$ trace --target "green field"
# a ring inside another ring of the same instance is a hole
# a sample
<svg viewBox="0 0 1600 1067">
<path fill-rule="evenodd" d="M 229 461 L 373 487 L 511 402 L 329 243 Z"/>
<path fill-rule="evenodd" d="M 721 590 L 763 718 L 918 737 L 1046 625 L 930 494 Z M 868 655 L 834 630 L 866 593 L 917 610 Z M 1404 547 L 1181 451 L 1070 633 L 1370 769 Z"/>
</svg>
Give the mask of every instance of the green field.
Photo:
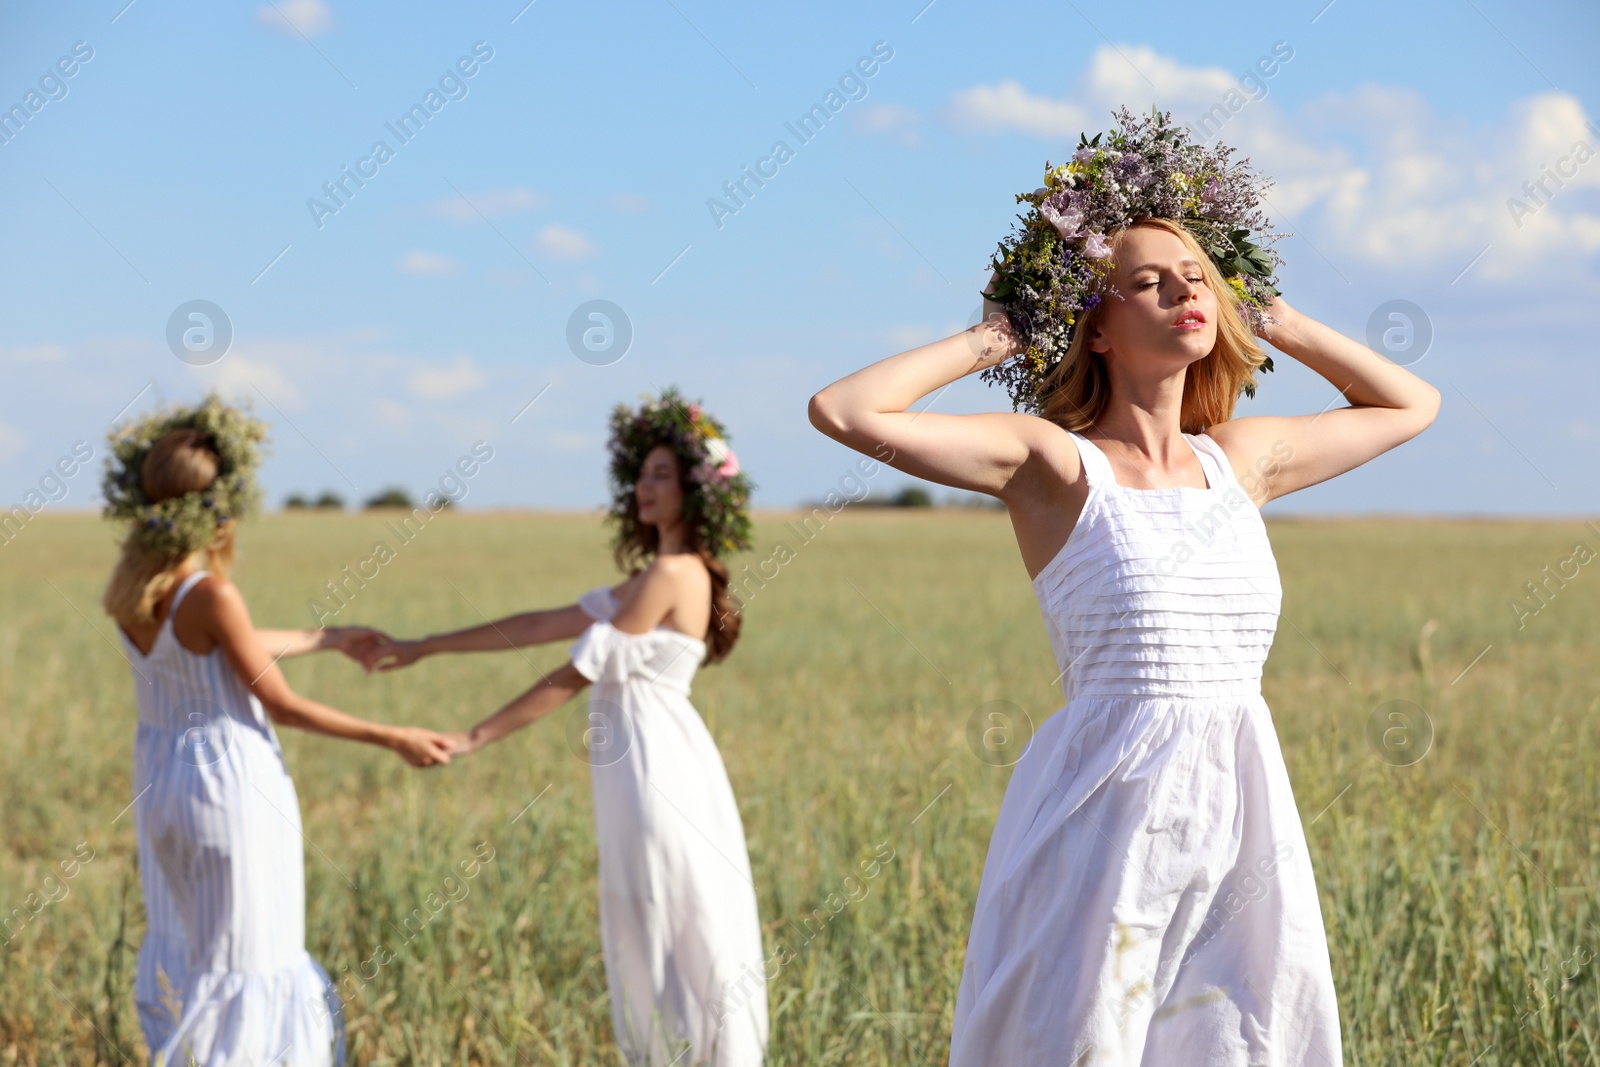
<svg viewBox="0 0 1600 1067">
<path fill-rule="evenodd" d="M 1332 950 L 1348 1064 L 1600 1065 L 1600 671 L 1600 564 L 1582 565 L 1519 630 L 1510 601 L 1598 534 L 1582 523 L 1348 521 L 1269 523 L 1285 587 L 1284 612 L 1264 680 L 1310 843 Z M 744 638 L 727 663 L 702 670 L 693 695 L 724 755 L 748 831 L 768 951 L 793 957 L 771 985 L 772 1065 L 943 1064 L 971 908 L 1008 771 L 982 762 L 968 743 L 968 721 L 982 703 L 1009 699 L 1038 720 L 1060 705 L 1048 643 L 1004 514 L 984 510 L 848 509 L 801 547 L 776 513 L 758 516 L 755 564 L 785 538 L 797 553 L 747 604 Z M 617 1064 L 599 943 L 589 772 L 565 730 L 578 701 L 504 743 L 444 769 L 417 773 L 384 751 L 281 732 L 305 813 L 309 947 L 336 979 L 359 970 L 381 944 L 395 955 L 347 1004 L 353 1064 Z M 87 516 L 43 516 L 0 549 L 0 914 L 27 917 L 0 955 L 0 1064 L 145 1063 L 132 997 L 132 965 L 143 928 L 129 800 L 135 693 L 111 623 L 96 605 L 115 552 L 110 528 Z M 599 520 L 582 516 L 441 515 L 398 554 L 334 621 L 372 623 L 404 635 L 570 601 L 614 575 Z M 332 653 L 285 664 L 297 689 L 359 715 L 441 727 L 471 723 L 567 656 L 553 648 L 436 660 L 372 679 Z M 243 530 L 236 577 L 260 626 L 309 626 L 320 585 L 370 554 L 382 517 L 293 513 L 266 517 Z M 494 852 L 466 893 L 407 939 L 401 926 L 485 841 Z M 1424 708 L 1434 736 L 1418 761 L 1425 731 L 1383 719 L 1391 700 Z M 868 881 L 845 881 L 885 845 L 894 856 Z"/>
</svg>

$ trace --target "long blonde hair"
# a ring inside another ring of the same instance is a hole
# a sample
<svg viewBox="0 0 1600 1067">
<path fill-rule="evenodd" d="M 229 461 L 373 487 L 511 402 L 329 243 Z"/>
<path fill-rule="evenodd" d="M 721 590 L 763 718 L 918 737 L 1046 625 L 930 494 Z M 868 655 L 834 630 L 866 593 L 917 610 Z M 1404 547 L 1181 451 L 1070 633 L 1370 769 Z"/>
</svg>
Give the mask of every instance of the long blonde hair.
<svg viewBox="0 0 1600 1067">
<path fill-rule="evenodd" d="M 205 554 L 207 570 L 226 578 L 234 563 L 234 520 L 220 523 L 212 543 L 203 550 L 183 557 L 152 550 L 130 534 L 123 544 L 121 553 L 102 598 L 102 608 L 126 630 L 147 629 L 155 624 L 154 608 L 175 584 L 177 574 L 189 560 Z M 220 460 L 205 434 L 192 428 L 170 431 L 154 444 L 140 468 L 140 485 L 151 503 L 209 488 L 217 476 Z"/>
<path fill-rule="evenodd" d="M 1195 434 L 1231 418 L 1243 385 L 1255 382 L 1254 372 L 1266 358 L 1240 311 L 1238 296 L 1190 232 L 1170 219 L 1149 217 L 1138 220 L 1110 237 L 1113 265 L 1126 232 L 1140 226 L 1160 229 L 1179 237 L 1200 265 L 1205 282 L 1218 299 L 1217 339 L 1211 353 L 1187 367 L 1180 411 L 1180 431 Z M 1089 348 L 1089 340 L 1105 309 L 1105 299 L 1078 319 L 1067 353 L 1047 375 L 1043 383 L 1040 415 L 1068 430 L 1079 431 L 1094 424 L 1102 416 L 1110 397 L 1110 377 L 1102 356 Z"/>
</svg>

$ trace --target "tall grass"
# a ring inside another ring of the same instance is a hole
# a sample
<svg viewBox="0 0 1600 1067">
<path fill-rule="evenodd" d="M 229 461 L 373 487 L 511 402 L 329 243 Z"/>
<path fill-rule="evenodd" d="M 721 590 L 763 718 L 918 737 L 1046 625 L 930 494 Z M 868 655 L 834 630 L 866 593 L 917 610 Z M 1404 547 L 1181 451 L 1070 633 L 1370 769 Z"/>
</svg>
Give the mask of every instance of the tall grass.
<svg viewBox="0 0 1600 1067">
<path fill-rule="evenodd" d="M 1285 584 L 1284 615 L 1264 679 L 1312 851 L 1334 964 L 1348 1064 L 1600 1065 L 1599 760 L 1597 744 L 1600 572 L 1585 566 L 1519 631 L 1507 602 L 1594 532 L 1579 523 L 1279 522 L 1270 525 Z M 1048 645 L 1004 516 L 990 512 L 845 512 L 803 546 L 777 515 L 761 519 L 752 565 L 785 539 L 796 555 L 748 599 L 745 635 L 729 662 L 701 672 L 693 694 L 724 755 L 745 819 L 768 952 L 784 961 L 770 988 L 773 1065 L 944 1063 L 971 908 L 1008 771 L 983 763 L 968 745 L 968 720 L 985 701 L 1011 700 L 1038 722 L 1060 704 Z M 498 746 L 447 768 L 419 774 L 384 752 L 281 732 L 305 814 L 309 946 L 344 989 L 354 1064 L 617 1064 L 599 942 L 589 768 L 568 742 L 569 707 Z M 89 517 L 40 517 L 0 551 L 0 911 L 15 932 L 0 953 L 0 1064 L 145 1063 L 132 997 L 132 962 L 143 931 L 129 800 L 133 688 L 110 621 L 95 606 L 114 553 L 110 531 Z M 370 622 L 404 634 L 464 625 L 529 607 L 570 603 L 584 589 L 614 579 L 599 522 L 582 516 L 461 515 L 437 518 L 332 620 Z M 285 664 L 296 688 L 360 715 L 443 727 L 471 723 L 565 658 L 565 647 L 433 660 L 378 678 L 328 654 Z M 271 515 L 245 530 L 237 577 L 259 625 L 313 625 L 309 600 L 387 534 L 379 516 Z M 1425 711 L 1392 730 L 1378 708 L 1409 700 Z"/>
</svg>

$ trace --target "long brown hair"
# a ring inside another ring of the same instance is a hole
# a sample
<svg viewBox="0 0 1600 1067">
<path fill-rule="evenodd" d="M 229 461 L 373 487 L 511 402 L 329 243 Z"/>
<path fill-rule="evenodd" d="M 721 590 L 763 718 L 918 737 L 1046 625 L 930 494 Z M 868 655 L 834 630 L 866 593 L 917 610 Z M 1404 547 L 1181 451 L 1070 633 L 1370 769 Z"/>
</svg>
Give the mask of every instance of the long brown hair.
<svg viewBox="0 0 1600 1067">
<path fill-rule="evenodd" d="M 696 523 L 685 521 L 684 526 L 688 546 L 706 566 L 711 578 L 711 618 L 706 641 L 708 648 L 703 664 L 715 664 L 726 658 L 738 640 L 742 622 L 737 603 L 729 591 L 730 575 L 728 567 L 702 544 Z M 638 573 L 659 552 L 659 530 L 654 524 L 641 523 L 638 517 L 636 494 L 629 492 L 613 551 L 618 568 L 631 575 Z M 694 489 L 682 458 L 669 442 L 663 441 L 672 454 L 679 486 L 686 500 Z"/>
<path fill-rule="evenodd" d="M 1200 265 L 1205 282 L 1218 299 L 1217 339 L 1211 353 L 1187 367 L 1180 411 L 1180 431 L 1187 433 L 1203 433 L 1208 427 L 1230 419 L 1243 385 L 1255 381 L 1254 372 L 1266 358 L 1239 309 L 1239 298 L 1188 229 L 1170 219 L 1148 217 L 1138 220 L 1110 237 L 1114 265 L 1124 234 L 1138 226 L 1162 229 L 1179 237 Z M 1066 354 L 1045 378 L 1040 415 L 1068 430 L 1081 431 L 1101 418 L 1110 397 L 1111 380 L 1102 355 L 1089 349 L 1089 341 L 1105 310 L 1105 300 L 1079 318 Z"/>
<path fill-rule="evenodd" d="M 126 630 L 146 629 L 155 624 L 154 608 L 175 584 L 176 574 L 185 562 L 201 553 L 180 557 L 149 549 L 130 534 L 122 546 L 121 554 L 102 597 L 102 607 Z M 140 468 L 140 483 L 146 497 L 153 502 L 205 490 L 213 484 L 221 461 L 207 436 L 197 429 L 180 429 L 166 434 L 151 447 Z M 220 524 L 214 541 L 204 550 L 207 570 L 224 578 L 230 573 L 234 560 L 233 520 Z"/>
</svg>

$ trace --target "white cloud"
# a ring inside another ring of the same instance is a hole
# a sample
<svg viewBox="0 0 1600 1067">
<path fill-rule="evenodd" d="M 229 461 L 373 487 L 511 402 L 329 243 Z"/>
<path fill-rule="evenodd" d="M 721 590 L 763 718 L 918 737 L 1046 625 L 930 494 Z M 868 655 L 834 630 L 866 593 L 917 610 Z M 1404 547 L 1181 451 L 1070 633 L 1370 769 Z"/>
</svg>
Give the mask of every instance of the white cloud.
<svg viewBox="0 0 1600 1067">
<path fill-rule="evenodd" d="M 1052 143 L 1049 158 L 1061 158 L 1079 137 L 1109 127 L 1113 108 L 1124 103 L 1136 114 L 1149 111 L 1152 99 L 1205 140 L 1220 139 L 1274 180 L 1265 209 L 1276 229 L 1299 231 L 1344 274 L 1370 265 L 1397 271 L 1424 268 L 1443 272 L 1447 281 L 1487 247 L 1490 251 L 1471 270 L 1489 280 L 1505 281 L 1547 264 L 1570 263 L 1600 250 L 1600 133 L 1576 98 L 1561 92 L 1542 93 L 1516 100 L 1500 120 L 1474 124 L 1437 114 L 1428 100 L 1411 88 L 1367 84 L 1348 92 L 1323 94 L 1288 112 L 1272 94 L 1276 85 L 1297 75 L 1293 55 L 1249 92 L 1236 74 L 1219 68 L 1189 67 L 1142 44 L 1098 47 L 1072 91 L 1060 97 L 1032 93 L 1015 79 L 953 93 L 942 118 L 962 132 L 1019 131 Z M 1311 246 L 1289 239 L 1280 252 L 1315 256 Z M 886 115 L 879 124 L 887 131 L 912 120 L 905 115 Z"/>
<path fill-rule="evenodd" d="M 68 357 L 69 351 L 66 346 L 56 343 L 45 343 L 40 345 L 20 346 L 0 349 L 0 357 L 12 362 L 25 363 L 61 361 Z"/>
<path fill-rule="evenodd" d="M 634 213 L 640 213 L 648 210 L 650 206 L 648 199 L 640 194 L 630 193 L 620 193 L 613 195 L 610 199 L 611 206 L 618 210 Z"/>
<path fill-rule="evenodd" d="M 1573 420 L 1566 424 L 1563 430 L 1564 435 L 1571 440 L 1581 442 L 1600 440 L 1600 423 L 1580 420 Z"/>
<path fill-rule="evenodd" d="M 481 388 L 488 379 L 466 355 L 457 355 L 446 367 L 424 367 L 412 372 L 408 384 L 413 395 L 422 399 L 448 399 Z"/>
<path fill-rule="evenodd" d="M 483 219 L 534 210 L 548 204 L 548 198 L 527 187 L 508 187 L 446 196 L 430 204 L 430 210 L 434 215 L 459 223 L 473 223 Z"/>
<path fill-rule="evenodd" d="M 890 136 L 904 148 L 920 148 L 924 143 L 924 138 L 918 127 L 922 117 L 915 109 L 899 104 L 885 103 L 864 105 L 852 111 L 852 129 L 858 133 Z"/>
<path fill-rule="evenodd" d="M 259 6 L 256 10 L 256 19 L 259 24 L 293 37 L 313 38 L 329 31 L 333 25 L 332 12 L 323 0 L 274 0 Z"/>
<path fill-rule="evenodd" d="M 852 112 L 852 122 L 855 129 L 864 132 L 893 132 L 915 124 L 921 119 L 919 113 L 914 109 L 903 105 L 890 103 L 864 105 Z"/>
<path fill-rule="evenodd" d="M 1124 44 L 1116 47 L 1101 45 L 1092 56 L 1085 74 L 1092 115 L 1081 132 L 1090 134 L 1109 123 L 1112 109 L 1124 102 L 1135 114 L 1149 112 L 1153 103 L 1173 112 L 1180 122 L 1185 118 L 1184 103 L 1210 105 L 1239 85 L 1238 75 L 1218 68 L 1187 67 L 1179 61 L 1162 55 L 1149 46 Z M 1286 72 L 1280 67 L 1279 77 Z"/>
<path fill-rule="evenodd" d="M 540 231 L 535 241 L 535 248 L 548 257 L 561 260 L 573 260 L 591 257 L 597 250 L 592 241 L 580 231 L 557 224 L 550 224 Z"/>
<path fill-rule="evenodd" d="M 27 437 L 19 431 L 3 423 L 0 423 L 0 465 L 6 464 L 24 452 Z"/>
<path fill-rule="evenodd" d="M 396 401 L 385 398 L 375 398 L 372 402 L 372 409 L 379 422 L 391 428 L 399 430 L 408 429 L 412 423 L 411 413 L 405 406 Z"/>
<path fill-rule="evenodd" d="M 918 346 L 936 339 L 932 330 L 922 326 L 901 326 L 892 328 L 886 331 L 885 337 L 889 344 L 903 350 Z"/>
<path fill-rule="evenodd" d="M 548 436 L 548 441 L 556 448 L 565 451 L 581 450 L 596 442 L 596 439 L 589 435 L 559 431 L 552 431 Z"/>
<path fill-rule="evenodd" d="M 967 132 L 986 132 L 1013 129 L 1050 139 L 1074 137 L 1088 125 L 1085 109 L 1070 101 L 1031 95 L 1016 81 L 1010 80 L 994 86 L 978 86 L 958 92 L 952 98 L 945 117 L 951 126 Z"/>
<path fill-rule="evenodd" d="M 260 407 L 260 396 L 265 395 L 272 404 L 291 409 L 305 407 L 305 395 L 284 369 L 276 353 L 262 353 L 264 359 L 252 354 L 271 346 L 257 346 L 244 351 L 234 348 L 216 364 L 196 369 L 196 374 L 209 380 L 207 384 L 227 397 L 250 401 Z"/>
<path fill-rule="evenodd" d="M 461 268 L 458 262 L 447 256 L 421 251 L 412 251 L 401 257 L 395 266 L 403 273 L 430 276 L 459 274 Z"/>
</svg>

